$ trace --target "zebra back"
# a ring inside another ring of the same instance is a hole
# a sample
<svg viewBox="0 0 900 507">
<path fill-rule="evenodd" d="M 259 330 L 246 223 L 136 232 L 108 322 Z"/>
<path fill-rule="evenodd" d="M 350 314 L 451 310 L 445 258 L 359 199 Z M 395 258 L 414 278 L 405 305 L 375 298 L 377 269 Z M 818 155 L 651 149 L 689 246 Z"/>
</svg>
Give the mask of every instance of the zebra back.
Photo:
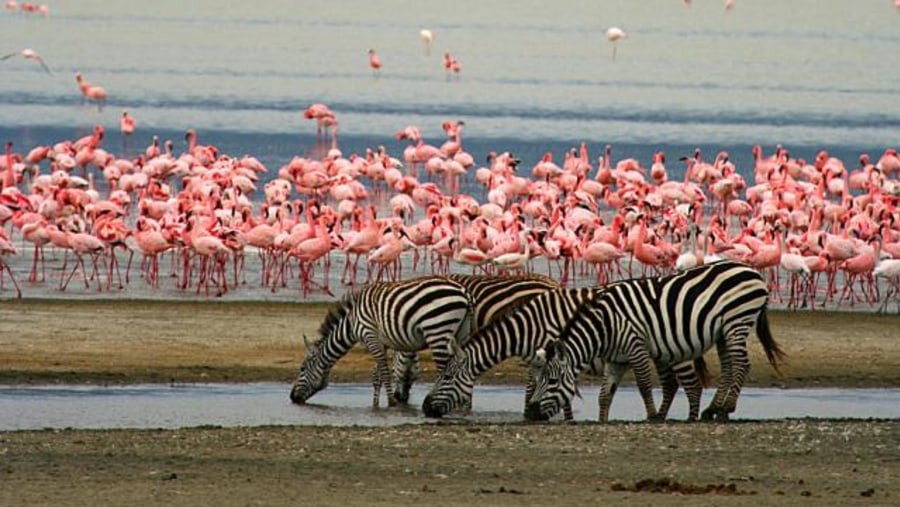
<svg viewBox="0 0 900 507">
<path fill-rule="evenodd" d="M 474 303 L 473 309 L 474 315 L 474 330 L 481 329 L 495 318 L 520 306 L 533 297 L 547 291 L 561 288 L 559 282 L 548 276 L 537 274 L 525 274 L 505 276 L 482 275 L 452 274 L 447 277 L 462 285 L 470 295 Z"/>
</svg>

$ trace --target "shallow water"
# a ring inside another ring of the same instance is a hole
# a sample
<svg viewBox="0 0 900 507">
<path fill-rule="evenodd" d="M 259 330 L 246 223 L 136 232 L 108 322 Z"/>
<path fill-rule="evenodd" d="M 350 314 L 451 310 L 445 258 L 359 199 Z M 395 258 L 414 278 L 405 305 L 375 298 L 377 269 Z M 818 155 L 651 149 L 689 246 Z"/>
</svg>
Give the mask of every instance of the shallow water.
<svg viewBox="0 0 900 507">
<path fill-rule="evenodd" d="M 409 407 L 371 409 L 372 386 L 360 384 L 334 384 L 314 397 L 311 404 L 302 406 L 292 404 L 289 400 L 290 385 L 279 383 L 243 384 L 136 385 L 121 387 L 79 386 L 0 386 L 0 431 L 54 428 L 100 429 L 123 428 L 174 428 L 210 425 L 223 427 L 273 425 L 383 426 L 432 422 L 421 414 L 420 407 L 428 388 L 423 385 L 414 386 Z M 900 389 L 795 389 L 746 388 L 742 393 L 735 419 L 831 418 L 900 418 Z M 511 386 L 476 386 L 473 412 L 466 420 L 486 422 L 521 422 L 525 389 Z M 617 394 L 611 412 L 611 420 L 639 421 L 644 418 L 643 406 L 635 388 L 621 388 Z M 595 420 L 597 412 L 597 387 L 585 386 L 582 390 L 584 400 L 574 402 L 575 419 L 585 421 Z M 684 396 L 679 393 L 669 417 L 683 420 L 688 413 Z M 713 391 L 707 390 L 702 403 L 709 403 Z"/>
</svg>

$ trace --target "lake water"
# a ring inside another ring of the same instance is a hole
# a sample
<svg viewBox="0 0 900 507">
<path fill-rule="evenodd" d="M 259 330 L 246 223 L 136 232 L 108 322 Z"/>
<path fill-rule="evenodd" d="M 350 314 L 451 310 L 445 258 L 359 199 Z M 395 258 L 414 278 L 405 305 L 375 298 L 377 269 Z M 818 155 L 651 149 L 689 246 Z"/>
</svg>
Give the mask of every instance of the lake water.
<svg viewBox="0 0 900 507">
<path fill-rule="evenodd" d="M 900 142 L 900 68 L 897 64 L 900 15 L 888 0 L 845 0 L 739 1 L 726 13 L 721 1 L 693 2 L 691 8 L 676 0 L 556 1 L 487 2 L 470 0 L 402 2 L 381 0 L 220 2 L 219 1 L 54 1 L 50 18 L 0 12 L 3 53 L 33 47 L 55 72 L 48 77 L 36 63 L 19 57 L 0 62 L 0 140 L 12 140 L 17 150 L 84 135 L 98 122 L 108 127 L 104 147 L 119 153 L 118 118 L 126 108 L 139 122 L 134 144 L 143 149 L 155 134 L 176 140 L 176 151 L 184 150 L 184 130 L 195 127 L 202 143 L 212 143 L 231 155 L 254 154 L 273 171 L 294 156 L 308 154 L 314 143 L 315 126 L 299 113 L 312 102 L 328 103 L 340 121 L 340 146 L 346 154 L 384 145 L 398 158 L 404 145 L 391 135 L 408 124 L 418 125 L 431 144 L 443 143 L 442 120 L 464 119 L 464 147 L 480 161 L 490 151 L 512 151 L 530 168 L 546 150 L 561 160 L 565 149 L 587 142 L 593 158 L 610 142 L 615 160 L 633 155 L 648 165 L 652 152 L 663 148 L 669 156 L 670 175 L 679 171 L 677 158 L 700 146 L 710 159 L 723 148 L 746 174 L 751 159 L 750 146 L 759 143 L 769 152 L 780 142 L 794 155 L 810 158 L 823 147 L 852 167 L 861 151 L 876 155 Z M 73 76 L 77 70 L 110 93 L 104 111 L 83 104 Z M 627 31 L 630 38 L 620 42 L 615 61 L 604 31 L 613 24 Z M 460 76 L 447 79 L 442 63 L 442 52 L 449 51 L 463 64 Z M 376 48 L 385 66 L 377 79 L 368 66 L 367 49 Z M 430 28 L 436 36 L 430 55 L 426 56 L 418 32 Z"/>
<path fill-rule="evenodd" d="M 91 386 L 0 386 L 0 431 L 51 428 L 101 429 L 106 428 L 172 428 L 211 425 L 230 427 L 268 425 L 390 426 L 434 422 L 421 414 L 420 406 L 429 386 L 422 384 L 414 386 L 409 407 L 371 409 L 372 387 L 367 384 L 334 384 L 316 395 L 307 406 L 293 405 L 288 398 L 291 385 L 280 383 L 235 384 L 138 385 L 113 387 Z M 838 418 L 900 418 L 900 389 L 801 389 L 745 388 L 733 419 Z M 472 413 L 462 419 L 478 422 L 523 422 L 524 387 L 480 385 L 475 388 Z M 641 421 L 646 416 L 637 389 L 629 386 L 618 391 L 610 412 L 610 420 Z M 580 421 L 597 421 L 597 386 L 582 386 L 583 399 L 573 402 L 574 418 Z M 687 404 L 683 395 L 678 393 L 669 416 L 676 421 L 687 418 Z M 703 399 L 703 407 L 710 402 L 714 390 L 708 390 Z"/>
</svg>

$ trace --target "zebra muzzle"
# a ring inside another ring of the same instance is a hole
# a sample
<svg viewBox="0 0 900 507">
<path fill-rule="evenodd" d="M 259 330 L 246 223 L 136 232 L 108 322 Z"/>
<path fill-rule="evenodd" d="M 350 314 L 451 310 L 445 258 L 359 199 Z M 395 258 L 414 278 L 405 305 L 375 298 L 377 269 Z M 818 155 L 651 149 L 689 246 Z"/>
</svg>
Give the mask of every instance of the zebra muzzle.
<svg viewBox="0 0 900 507">
<path fill-rule="evenodd" d="M 427 395 L 423 402 L 422 409 L 425 416 L 431 418 L 441 418 L 444 414 L 444 412 L 437 408 L 433 402 L 433 399 L 431 395 Z"/>
<path fill-rule="evenodd" d="M 527 404 L 524 414 L 526 420 L 531 421 L 545 421 L 550 418 L 541 410 L 540 402 L 532 402 Z"/>
</svg>

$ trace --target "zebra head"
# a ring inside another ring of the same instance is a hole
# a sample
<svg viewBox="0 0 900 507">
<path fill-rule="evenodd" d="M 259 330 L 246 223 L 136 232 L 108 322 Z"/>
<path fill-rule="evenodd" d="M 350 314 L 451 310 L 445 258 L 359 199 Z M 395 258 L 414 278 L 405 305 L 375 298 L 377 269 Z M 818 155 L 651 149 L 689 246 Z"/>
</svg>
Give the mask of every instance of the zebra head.
<svg viewBox="0 0 900 507">
<path fill-rule="evenodd" d="M 526 419 L 532 421 L 548 420 L 565 407 L 577 393 L 576 374 L 560 342 L 558 341 L 538 351 L 532 369 L 532 376 L 534 384 L 534 391 L 526 407 L 525 414 Z"/>
<path fill-rule="evenodd" d="M 306 349 L 306 355 L 300 367 L 298 375 L 291 389 L 290 398 L 292 402 L 299 404 L 303 404 L 316 393 L 326 387 L 328 383 L 330 368 L 326 368 L 321 359 L 322 356 L 320 346 L 316 343 L 312 342 L 304 335 L 304 341 Z"/>
<path fill-rule="evenodd" d="M 433 387 L 424 400 L 422 407 L 425 417 L 439 418 L 460 406 L 468 403 L 471 399 L 475 377 L 468 358 L 465 354 L 456 354 L 447 364 Z"/>
</svg>

